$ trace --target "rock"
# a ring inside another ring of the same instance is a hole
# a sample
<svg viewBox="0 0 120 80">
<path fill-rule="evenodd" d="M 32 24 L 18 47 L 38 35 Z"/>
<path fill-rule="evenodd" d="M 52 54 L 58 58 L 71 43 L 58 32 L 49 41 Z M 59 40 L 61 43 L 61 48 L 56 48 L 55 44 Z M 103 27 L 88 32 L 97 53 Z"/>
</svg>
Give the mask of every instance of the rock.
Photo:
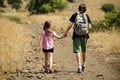
<svg viewBox="0 0 120 80">
<path fill-rule="evenodd" d="M 31 78 L 34 77 L 33 75 L 29 75 L 25 77 Z"/>
<path fill-rule="evenodd" d="M 12 78 L 8 78 L 5 80 L 14 80 Z"/>
<path fill-rule="evenodd" d="M 103 75 L 104 74 L 100 73 L 95 76 L 97 77 L 103 77 Z"/>
<path fill-rule="evenodd" d="M 106 59 L 105 57 L 105 61 L 108 61 L 106 62 L 110 61 L 110 59 L 108 56 Z"/>
<path fill-rule="evenodd" d="M 35 39 L 36 37 L 33 35 L 30 36 Z"/>
<path fill-rule="evenodd" d="M 40 76 L 35 76 L 37 77 L 35 78 L 42 79 L 42 77 Z"/>
<path fill-rule="evenodd" d="M 6 74 L 9 72 L 5 71 L 2 73 Z"/>
</svg>

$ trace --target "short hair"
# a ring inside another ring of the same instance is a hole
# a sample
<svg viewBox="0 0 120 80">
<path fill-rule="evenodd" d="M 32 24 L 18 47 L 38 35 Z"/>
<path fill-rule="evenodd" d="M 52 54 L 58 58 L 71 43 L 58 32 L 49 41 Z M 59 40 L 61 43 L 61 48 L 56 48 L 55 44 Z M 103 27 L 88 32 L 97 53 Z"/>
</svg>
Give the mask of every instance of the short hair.
<svg viewBox="0 0 120 80">
<path fill-rule="evenodd" d="M 80 4 L 78 10 L 79 8 L 79 11 L 84 13 L 87 9 L 86 5 L 84 4 Z"/>
</svg>

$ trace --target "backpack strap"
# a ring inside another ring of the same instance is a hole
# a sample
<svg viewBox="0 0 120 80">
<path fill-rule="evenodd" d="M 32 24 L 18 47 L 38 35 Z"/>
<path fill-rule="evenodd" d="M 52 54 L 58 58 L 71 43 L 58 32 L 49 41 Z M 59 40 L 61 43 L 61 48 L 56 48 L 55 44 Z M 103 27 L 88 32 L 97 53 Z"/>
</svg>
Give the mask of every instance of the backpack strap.
<svg viewBox="0 0 120 80">
<path fill-rule="evenodd" d="M 84 23 L 88 22 L 86 20 L 87 15 L 86 17 L 86 13 L 84 13 L 76 12 L 76 18 L 79 14 L 79 16 L 82 15 L 83 17 L 83 22 L 84 20 L 83 24 Z M 76 19 L 75 17 L 75 21 L 76 23 Z"/>
</svg>

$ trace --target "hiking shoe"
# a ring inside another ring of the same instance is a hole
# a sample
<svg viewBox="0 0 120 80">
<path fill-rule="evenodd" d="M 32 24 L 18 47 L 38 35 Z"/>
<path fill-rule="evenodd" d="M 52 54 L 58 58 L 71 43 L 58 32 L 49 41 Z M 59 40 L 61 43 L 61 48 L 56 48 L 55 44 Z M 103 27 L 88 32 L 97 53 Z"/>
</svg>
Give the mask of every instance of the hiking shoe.
<svg viewBox="0 0 120 80">
<path fill-rule="evenodd" d="M 85 69 L 85 65 L 82 65 L 82 71 L 86 70 Z"/>
<path fill-rule="evenodd" d="M 49 70 L 49 73 L 53 73 L 53 70 Z"/>
<path fill-rule="evenodd" d="M 79 67 L 77 73 L 81 73 L 82 69 L 80 68 Z"/>
<path fill-rule="evenodd" d="M 48 73 L 48 71 L 49 70 L 45 69 L 44 73 Z"/>
</svg>

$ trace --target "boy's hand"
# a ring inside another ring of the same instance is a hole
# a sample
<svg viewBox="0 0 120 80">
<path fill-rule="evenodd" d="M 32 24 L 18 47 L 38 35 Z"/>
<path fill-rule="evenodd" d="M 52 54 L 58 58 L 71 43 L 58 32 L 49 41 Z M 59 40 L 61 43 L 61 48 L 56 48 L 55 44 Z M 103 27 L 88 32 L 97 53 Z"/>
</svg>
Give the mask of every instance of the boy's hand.
<svg viewBox="0 0 120 80">
<path fill-rule="evenodd" d="M 60 37 L 63 38 L 67 36 L 67 34 L 64 34 L 64 35 Z"/>
<path fill-rule="evenodd" d="M 68 34 L 65 34 L 64 33 L 63 38 L 68 36 L 66 35 Z"/>
</svg>

